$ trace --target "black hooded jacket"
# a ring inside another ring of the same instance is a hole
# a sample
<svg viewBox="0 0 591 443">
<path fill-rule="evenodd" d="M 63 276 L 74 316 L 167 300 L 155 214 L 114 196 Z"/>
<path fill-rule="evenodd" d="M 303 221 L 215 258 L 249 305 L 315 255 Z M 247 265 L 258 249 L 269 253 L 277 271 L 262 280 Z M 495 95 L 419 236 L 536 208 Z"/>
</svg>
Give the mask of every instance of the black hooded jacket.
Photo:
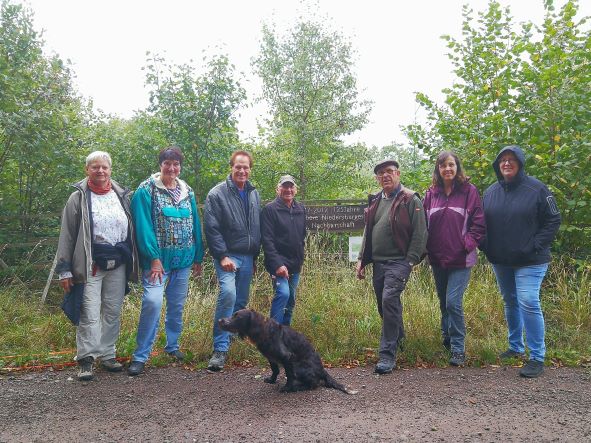
<svg viewBox="0 0 591 443">
<path fill-rule="evenodd" d="M 490 263 L 511 266 L 524 266 L 548 263 L 550 259 L 550 247 L 560 226 L 560 215 L 553 195 L 542 182 L 525 174 L 525 156 L 520 146 L 513 145 L 502 148 L 493 163 L 493 168 L 497 176 L 498 182 L 490 186 L 484 193 L 483 204 L 487 230 L 486 239 L 483 249 Z M 505 182 L 500 170 L 499 159 L 507 151 L 513 152 L 519 161 L 519 171 L 512 182 Z"/>
</svg>

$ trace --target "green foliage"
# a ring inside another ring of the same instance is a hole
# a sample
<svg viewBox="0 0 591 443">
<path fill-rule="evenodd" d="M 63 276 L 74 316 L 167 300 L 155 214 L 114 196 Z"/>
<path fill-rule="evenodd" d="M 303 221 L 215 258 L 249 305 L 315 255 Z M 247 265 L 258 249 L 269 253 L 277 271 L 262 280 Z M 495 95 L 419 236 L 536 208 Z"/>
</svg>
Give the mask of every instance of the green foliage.
<svg viewBox="0 0 591 443">
<path fill-rule="evenodd" d="M 240 148 L 238 135 L 236 113 L 245 100 L 245 92 L 236 76 L 234 67 L 225 55 L 217 55 L 210 58 L 204 57 L 205 72 L 199 76 L 191 65 L 169 65 L 162 57 L 156 56 L 149 57 L 146 69 L 146 83 L 151 88 L 149 114 L 155 116 L 161 124 L 160 131 L 169 144 L 175 144 L 182 148 L 185 157 L 183 177 L 193 186 L 200 200 L 203 201 L 208 191 L 229 172 L 228 162 L 231 152 Z"/>
<path fill-rule="evenodd" d="M 373 172 L 373 166 L 379 161 L 385 159 L 396 159 L 400 165 L 401 171 L 401 181 L 406 187 L 410 188 L 423 195 L 425 190 L 430 186 L 433 164 L 421 150 L 415 146 L 411 146 L 410 148 L 406 148 L 399 144 L 391 144 L 374 151 L 372 164 L 369 166 L 369 170 Z"/>
<path fill-rule="evenodd" d="M 459 154 L 474 184 L 482 191 L 496 179 L 490 166 L 502 146 L 515 143 L 524 147 L 527 156 L 526 171 L 546 183 L 556 195 L 563 219 L 559 244 L 567 250 L 588 249 L 588 225 L 591 215 L 588 202 L 591 195 L 591 176 L 588 165 L 591 155 L 591 40 L 591 33 L 585 19 L 576 20 L 578 6 L 576 1 L 570 0 L 556 13 L 551 1 L 546 2 L 546 17 L 541 27 L 528 22 L 516 30 L 508 8 L 502 9 L 497 1 L 490 1 L 488 8 L 474 19 L 473 11 L 465 7 L 461 41 L 444 35 L 449 51 L 448 55 L 457 77 L 452 85 L 444 91 L 446 98 L 444 104 L 437 104 L 424 94 L 416 94 L 417 101 L 428 113 L 428 124 L 407 126 L 406 133 L 414 147 L 421 149 L 432 159 L 442 150 L 452 149 Z"/>
<path fill-rule="evenodd" d="M 156 117 L 144 112 L 137 112 L 132 119 L 127 120 L 109 116 L 96 116 L 86 132 L 85 140 L 88 151 L 101 150 L 109 152 L 113 160 L 112 177 L 124 186 L 135 190 L 139 183 L 158 170 L 158 153 L 167 143 L 166 139 L 161 130 L 163 123 Z"/>
<path fill-rule="evenodd" d="M 300 196 L 307 199 L 352 196 L 348 192 L 351 188 L 358 189 L 355 183 L 359 164 L 368 157 L 365 147 L 345 146 L 339 138 L 362 128 L 366 124 L 371 103 L 359 100 L 353 70 L 353 52 L 350 44 L 340 33 L 327 30 L 319 21 L 301 19 L 285 36 L 280 36 L 272 26 L 263 26 L 260 53 L 253 61 L 254 68 L 263 81 L 262 96 L 269 106 L 272 118 L 265 127 L 266 144 L 258 149 L 259 156 L 273 163 L 263 171 L 276 179 L 280 172 L 290 172 L 298 181 Z M 274 181 L 270 176 L 264 180 Z"/>
<path fill-rule="evenodd" d="M 20 217 L 18 225 L 11 235 L 26 236 L 39 226 L 40 219 L 32 217 L 54 211 L 57 204 L 64 201 L 68 191 L 67 185 L 79 172 L 71 168 L 70 161 L 79 158 L 80 153 L 79 142 L 86 111 L 72 88 L 70 68 L 56 55 L 47 56 L 42 53 L 43 41 L 33 28 L 31 11 L 21 5 L 14 5 L 5 0 L 0 3 L 0 182 L 3 186 L 0 201 L 0 214 L 16 214 Z"/>
</svg>

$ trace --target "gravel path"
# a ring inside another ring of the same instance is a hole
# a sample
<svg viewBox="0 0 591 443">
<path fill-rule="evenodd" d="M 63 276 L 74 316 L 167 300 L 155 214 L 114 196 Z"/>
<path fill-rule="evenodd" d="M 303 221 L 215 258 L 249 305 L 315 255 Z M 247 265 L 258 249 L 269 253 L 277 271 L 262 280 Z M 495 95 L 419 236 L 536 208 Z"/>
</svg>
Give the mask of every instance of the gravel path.
<svg viewBox="0 0 591 443">
<path fill-rule="evenodd" d="M 25 441 L 233 441 L 465 441 L 469 442 L 518 441 L 591 441 L 591 372 L 587 369 L 548 369 L 540 379 L 528 380 L 519 377 L 517 368 L 463 368 L 398 370 L 387 376 L 374 376 L 372 368 L 330 369 L 331 375 L 360 393 L 353 396 L 327 389 L 287 394 L 279 392 L 279 385 L 264 384 L 261 376 L 270 372 L 265 368 L 235 368 L 216 374 L 176 367 L 149 368 L 145 374 L 135 378 L 98 371 L 95 380 L 86 383 L 78 382 L 74 370 L 0 376 L 0 442 Z"/>
</svg>

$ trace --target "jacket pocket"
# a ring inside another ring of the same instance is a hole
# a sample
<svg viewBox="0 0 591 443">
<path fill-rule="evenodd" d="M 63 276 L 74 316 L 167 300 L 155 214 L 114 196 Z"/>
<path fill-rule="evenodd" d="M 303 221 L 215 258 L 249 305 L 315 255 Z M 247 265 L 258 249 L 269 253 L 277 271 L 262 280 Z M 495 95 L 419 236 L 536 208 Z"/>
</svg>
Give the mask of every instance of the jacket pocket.
<svg viewBox="0 0 591 443">
<path fill-rule="evenodd" d="M 167 206 L 169 207 L 164 207 L 160 210 L 162 210 L 162 214 L 166 217 L 181 218 L 186 218 L 190 217 L 191 213 L 191 212 L 189 208 L 179 208 L 173 207 Z"/>
</svg>

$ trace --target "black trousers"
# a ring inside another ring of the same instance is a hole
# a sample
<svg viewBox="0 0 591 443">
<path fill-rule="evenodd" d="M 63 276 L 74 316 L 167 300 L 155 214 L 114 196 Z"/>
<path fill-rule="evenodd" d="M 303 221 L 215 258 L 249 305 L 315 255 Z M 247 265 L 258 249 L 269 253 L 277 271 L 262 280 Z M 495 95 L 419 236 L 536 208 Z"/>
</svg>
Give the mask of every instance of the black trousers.
<svg viewBox="0 0 591 443">
<path fill-rule="evenodd" d="M 373 267 L 373 285 L 376 296 L 378 311 L 382 319 L 382 329 L 379 352 L 379 356 L 380 360 L 395 361 L 399 342 L 405 337 L 402 311 L 401 294 L 405 287 L 412 268 L 405 260 L 390 260 L 383 262 L 374 262 Z"/>
</svg>

